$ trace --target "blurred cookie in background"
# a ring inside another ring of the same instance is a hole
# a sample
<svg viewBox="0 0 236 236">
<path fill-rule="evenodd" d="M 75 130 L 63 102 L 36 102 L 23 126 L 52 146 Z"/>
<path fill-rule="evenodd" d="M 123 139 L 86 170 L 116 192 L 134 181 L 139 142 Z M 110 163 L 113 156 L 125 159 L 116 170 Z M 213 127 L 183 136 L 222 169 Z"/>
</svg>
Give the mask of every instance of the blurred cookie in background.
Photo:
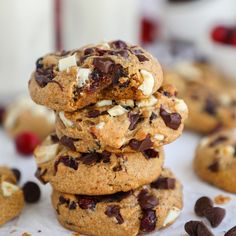
<svg viewBox="0 0 236 236">
<path fill-rule="evenodd" d="M 54 130 L 54 119 L 55 121 L 54 112 L 42 106 L 36 104 L 28 97 L 20 97 L 10 104 L 6 109 L 3 119 L 3 126 L 6 131 L 11 137 L 15 138 L 19 134 L 25 132 L 31 132 L 36 134 L 41 139 L 43 139 L 50 133 Z"/>
<path fill-rule="evenodd" d="M 171 69 L 165 71 L 165 83 L 170 83 L 177 87 L 179 97 L 185 100 L 189 108 L 189 117 L 186 123 L 186 128 L 196 132 L 203 133 L 210 133 L 219 128 L 220 127 L 236 127 L 236 95 L 235 93 L 236 85 L 228 81 L 217 71 L 208 64 L 206 63 L 191 63 L 186 62 L 177 64 Z"/>
</svg>

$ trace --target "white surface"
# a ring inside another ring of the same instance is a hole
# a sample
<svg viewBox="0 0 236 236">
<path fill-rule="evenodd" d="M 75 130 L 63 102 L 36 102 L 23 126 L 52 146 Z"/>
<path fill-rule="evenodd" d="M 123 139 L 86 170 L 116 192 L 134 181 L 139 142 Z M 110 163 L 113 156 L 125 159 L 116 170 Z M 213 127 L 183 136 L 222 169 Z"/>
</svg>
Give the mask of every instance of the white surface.
<svg viewBox="0 0 236 236">
<path fill-rule="evenodd" d="M 191 133 L 186 133 L 175 142 L 167 146 L 166 147 L 166 166 L 171 167 L 173 171 L 182 182 L 184 186 L 184 209 L 176 223 L 168 228 L 157 233 L 150 234 L 150 236 L 181 236 L 186 235 L 184 231 L 184 223 L 191 219 L 203 220 L 209 227 L 209 224 L 202 218 L 197 218 L 193 212 L 193 207 L 196 200 L 201 196 L 206 195 L 213 198 L 219 194 L 231 196 L 232 200 L 224 206 L 227 211 L 226 217 L 220 226 L 213 230 L 216 236 L 222 236 L 225 230 L 227 230 L 236 224 L 235 212 L 236 206 L 236 196 L 222 191 L 208 185 L 200 181 L 194 174 L 192 167 L 192 160 L 195 147 L 199 139 L 199 137 Z M 53 210 L 50 203 L 50 189 L 49 185 L 44 186 L 40 185 L 42 192 L 42 196 L 40 202 L 37 204 L 27 205 L 20 217 L 8 223 L 1 228 L 0 229 L 0 236 L 20 236 L 23 232 L 27 232 L 34 236 L 40 235 L 47 236 L 57 235 L 64 236 L 71 236 L 72 232 L 66 230 L 61 227 L 57 221 Z M 36 166 L 32 158 L 25 159 L 17 155 L 14 149 L 13 141 L 7 138 L 5 134 L 0 129 L 0 164 L 7 164 L 13 167 L 18 167 L 21 171 L 23 175 L 22 183 L 27 180 L 38 181 L 33 177 L 36 167 Z M 41 233 L 37 232 L 41 229 Z"/>
</svg>

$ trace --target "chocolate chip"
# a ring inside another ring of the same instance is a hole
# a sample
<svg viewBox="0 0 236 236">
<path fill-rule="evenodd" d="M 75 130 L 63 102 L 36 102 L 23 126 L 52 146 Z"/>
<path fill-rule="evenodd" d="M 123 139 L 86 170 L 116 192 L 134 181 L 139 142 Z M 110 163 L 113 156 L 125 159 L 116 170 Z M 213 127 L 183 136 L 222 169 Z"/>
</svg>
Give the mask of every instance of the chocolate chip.
<svg viewBox="0 0 236 236">
<path fill-rule="evenodd" d="M 39 186 L 36 183 L 29 181 L 25 183 L 22 189 L 24 194 L 24 198 L 27 203 L 35 203 L 39 201 L 41 193 L 40 190 Z"/>
<path fill-rule="evenodd" d="M 76 148 L 74 144 L 75 141 L 78 141 L 78 139 L 74 139 L 70 137 L 66 136 L 62 136 L 60 140 L 60 143 L 65 146 L 72 150 L 72 151 L 76 151 Z"/>
<path fill-rule="evenodd" d="M 85 153 L 81 155 L 81 159 L 83 164 L 87 165 L 91 165 L 96 163 L 100 161 L 102 157 L 100 153 L 99 153 L 93 152 L 95 153 Z"/>
<path fill-rule="evenodd" d="M 43 176 L 47 173 L 47 169 L 42 169 L 39 167 L 38 167 L 35 173 L 35 177 L 43 184 L 45 184 L 49 181 L 45 181 L 43 178 Z"/>
<path fill-rule="evenodd" d="M 51 134 L 50 137 L 52 142 L 54 143 L 58 143 L 59 141 L 59 139 L 57 135 L 55 134 Z"/>
<path fill-rule="evenodd" d="M 78 160 L 74 158 L 69 156 L 62 156 L 58 158 L 59 159 L 55 161 L 54 167 L 55 173 L 56 173 L 58 169 L 58 165 L 61 163 L 62 163 L 66 166 L 72 169 L 77 170 L 79 165 L 78 161 L 76 161 Z"/>
<path fill-rule="evenodd" d="M 97 50 L 93 47 L 91 48 L 86 48 L 84 51 L 84 55 L 86 55 L 95 54 L 93 53 Z"/>
<path fill-rule="evenodd" d="M 225 209 L 218 207 L 214 207 L 212 208 L 208 208 L 204 211 L 204 215 L 209 221 L 212 227 L 216 227 L 221 223 L 224 218 L 226 213 Z"/>
<path fill-rule="evenodd" d="M 228 140 L 228 137 L 224 136 L 220 136 L 218 137 L 209 144 L 209 147 L 213 147 L 219 144 Z"/>
<path fill-rule="evenodd" d="M 123 49 L 127 48 L 127 44 L 123 41 L 121 40 L 118 40 L 111 42 L 110 45 L 112 48 L 119 49 Z"/>
<path fill-rule="evenodd" d="M 152 124 L 152 121 L 156 119 L 158 116 L 153 112 L 152 112 L 150 117 L 149 120 L 150 124 Z"/>
<path fill-rule="evenodd" d="M 226 232 L 224 236 L 236 236 L 236 226 L 234 226 L 234 227 L 230 229 L 230 230 Z"/>
<path fill-rule="evenodd" d="M 54 73 L 52 65 L 51 67 L 49 67 L 45 69 L 41 68 L 36 70 L 35 75 L 35 79 L 38 85 L 42 88 L 46 86 L 47 84 L 52 82 L 55 83 L 59 83 L 55 81 L 53 81 L 54 77 Z M 61 85 L 60 86 L 61 88 Z"/>
<path fill-rule="evenodd" d="M 140 231 L 145 232 L 150 232 L 154 230 L 155 230 L 157 220 L 156 213 L 154 210 L 146 210 L 142 212 L 142 217 L 140 223 Z"/>
<path fill-rule="evenodd" d="M 126 71 L 123 67 L 122 65 L 118 64 L 114 65 L 112 67 L 112 81 L 113 85 L 118 85 L 120 83 L 119 80 L 119 79 L 123 77 L 127 77 L 128 75 Z M 120 85 L 123 86 L 127 83 L 127 81 L 122 84 Z M 129 81 L 128 82 L 129 84 Z"/>
<path fill-rule="evenodd" d="M 150 138 L 150 135 L 147 135 L 146 138 L 140 141 L 135 139 L 133 139 L 129 142 L 129 146 L 134 150 L 136 151 L 143 152 L 148 149 L 152 147 L 153 143 Z"/>
<path fill-rule="evenodd" d="M 44 67 L 43 66 L 42 60 L 43 62 L 43 57 L 41 57 L 37 59 L 36 64 L 36 69 L 40 69 Z"/>
<path fill-rule="evenodd" d="M 216 115 L 217 111 L 217 104 L 213 99 L 209 98 L 207 100 L 206 98 L 205 104 L 204 111 L 208 113 L 208 114 L 213 116 Z"/>
<path fill-rule="evenodd" d="M 89 209 L 93 210 L 96 207 L 97 201 L 95 198 L 88 196 L 84 196 L 78 195 L 76 196 L 78 200 L 78 204 L 81 209 Z"/>
<path fill-rule="evenodd" d="M 73 210 L 76 209 L 77 205 L 76 202 L 72 201 L 69 205 L 68 209 L 69 207 L 69 210 Z"/>
<path fill-rule="evenodd" d="M 138 196 L 138 201 L 140 206 L 142 210 L 145 210 L 152 209 L 159 204 L 159 202 L 157 198 L 146 190 L 145 189 L 141 190 L 141 191 Z"/>
<path fill-rule="evenodd" d="M 196 201 L 195 205 L 194 210 L 196 214 L 196 215 L 200 216 L 204 216 L 204 214 L 206 210 L 206 209 L 211 208 L 213 207 L 213 203 L 211 199 L 207 197 L 206 198 L 205 196 L 200 198 Z"/>
<path fill-rule="evenodd" d="M 146 159 L 155 158 L 159 158 L 159 152 L 153 149 L 148 149 L 142 152 Z"/>
<path fill-rule="evenodd" d="M 141 54 L 145 53 L 140 49 L 139 49 L 135 48 L 137 49 L 133 48 L 132 47 L 131 52 L 136 55 Z"/>
<path fill-rule="evenodd" d="M 149 59 L 143 55 L 141 54 L 137 54 L 136 56 L 140 62 L 149 61 Z"/>
<path fill-rule="evenodd" d="M 101 155 L 102 157 L 103 164 L 104 163 L 109 163 L 110 162 L 111 152 L 109 152 L 105 150 L 104 150 Z"/>
<path fill-rule="evenodd" d="M 118 205 L 108 205 L 106 209 L 105 214 L 109 217 L 115 217 L 118 223 L 119 224 L 125 223 L 124 222 L 122 215 L 120 213 L 120 206 Z"/>
<path fill-rule="evenodd" d="M 89 111 L 87 116 L 89 117 L 87 118 L 95 118 L 99 116 L 100 116 L 100 111 L 98 110 L 92 110 L 90 111 Z"/>
<path fill-rule="evenodd" d="M 214 163 L 208 166 L 208 169 L 213 172 L 218 172 L 220 169 L 219 163 L 220 162 L 216 161 Z"/>
<path fill-rule="evenodd" d="M 177 130 L 181 124 L 182 117 L 181 116 L 179 113 L 170 113 L 166 111 L 166 110 L 161 107 L 160 110 L 160 115 L 162 118 L 166 126 L 174 130 Z"/>
<path fill-rule="evenodd" d="M 3 122 L 5 112 L 5 108 L 1 106 L 0 107 L 0 126 Z"/>
<path fill-rule="evenodd" d="M 19 182 L 21 177 L 21 173 L 19 169 L 15 168 L 13 168 L 11 169 L 17 181 L 17 184 Z"/>
<path fill-rule="evenodd" d="M 106 58 L 94 58 L 93 63 L 94 67 L 102 73 L 107 74 L 111 71 L 112 66 L 115 64 L 114 61 L 110 60 L 112 59 Z"/>
<path fill-rule="evenodd" d="M 116 172 L 123 170 L 122 169 L 122 167 L 119 163 L 117 166 L 113 167 L 113 171 Z"/>
<path fill-rule="evenodd" d="M 70 202 L 69 199 L 67 199 L 62 196 L 60 196 L 59 199 L 59 204 L 62 205 L 64 204 L 69 205 Z"/>
<path fill-rule="evenodd" d="M 139 122 L 143 121 L 144 118 L 139 114 L 138 113 L 130 112 L 129 111 L 128 116 L 130 123 L 130 125 L 128 129 L 131 131 L 134 130 Z"/>
<path fill-rule="evenodd" d="M 186 223 L 184 227 L 185 227 L 185 231 L 191 236 L 215 236 L 212 233 L 203 222 L 197 221 L 190 221 Z"/>
<path fill-rule="evenodd" d="M 152 188 L 161 189 L 167 189 L 165 190 L 171 189 L 175 189 L 176 180 L 173 178 L 163 177 L 159 177 L 156 181 L 152 182 L 151 185 Z"/>
</svg>

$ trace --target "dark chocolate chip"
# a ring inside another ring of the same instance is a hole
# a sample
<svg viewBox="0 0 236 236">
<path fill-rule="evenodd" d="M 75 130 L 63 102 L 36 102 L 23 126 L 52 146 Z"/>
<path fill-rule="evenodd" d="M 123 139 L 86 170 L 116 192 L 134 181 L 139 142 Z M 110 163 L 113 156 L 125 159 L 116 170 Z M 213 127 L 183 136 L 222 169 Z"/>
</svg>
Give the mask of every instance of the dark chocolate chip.
<svg viewBox="0 0 236 236">
<path fill-rule="evenodd" d="M 141 54 L 137 54 L 136 56 L 140 62 L 149 61 L 149 59 L 143 55 Z"/>
<path fill-rule="evenodd" d="M 140 223 L 140 231 L 145 232 L 150 232 L 155 230 L 157 220 L 156 213 L 154 210 L 144 210 L 142 213 L 142 217 Z"/>
<path fill-rule="evenodd" d="M 116 172 L 123 170 L 122 169 L 122 167 L 119 163 L 117 166 L 113 167 L 113 171 Z"/>
<path fill-rule="evenodd" d="M 78 204 L 81 209 L 91 209 L 91 210 L 95 209 L 97 202 L 97 201 L 94 197 L 86 196 L 76 195 L 78 196 L 76 196 L 78 200 Z"/>
<path fill-rule="evenodd" d="M 236 226 L 234 226 L 234 227 L 230 229 L 230 230 L 226 232 L 224 236 L 236 236 Z"/>
<path fill-rule="evenodd" d="M 190 221 L 186 223 L 184 227 L 185 227 L 185 231 L 191 236 L 215 236 L 212 233 L 203 222 L 197 221 Z"/>
<path fill-rule="evenodd" d="M 54 75 L 53 67 L 52 66 L 47 68 L 46 69 L 42 68 L 36 70 L 35 75 L 35 79 L 39 86 L 41 87 L 45 87 L 48 83 L 53 82 L 58 83 L 55 81 L 53 81 Z"/>
<path fill-rule="evenodd" d="M 68 209 L 69 207 L 69 210 L 73 210 L 76 209 L 77 205 L 76 202 L 72 201 L 69 205 Z"/>
<path fill-rule="evenodd" d="M 62 163 L 66 166 L 72 169 L 77 170 L 79 165 L 79 164 L 76 158 L 75 158 L 68 156 L 62 156 L 58 158 L 59 159 L 55 161 L 54 167 L 55 173 L 56 173 L 58 169 L 58 165 L 61 163 Z"/>
<path fill-rule="evenodd" d="M 86 48 L 84 51 L 84 55 L 88 55 L 95 54 L 93 53 L 97 50 L 93 47 L 91 48 Z"/>
<path fill-rule="evenodd" d="M 112 68 L 112 81 L 113 85 L 118 85 L 120 83 L 119 80 L 119 79 L 123 77 L 127 77 L 128 75 L 126 71 L 122 66 L 123 65 L 117 64 L 115 65 L 113 65 Z M 127 81 L 121 84 L 119 85 L 123 86 L 126 86 L 127 83 L 129 83 L 129 81 Z"/>
<path fill-rule="evenodd" d="M 220 224 L 223 220 L 225 216 L 226 212 L 225 209 L 218 207 L 211 207 L 213 208 L 208 208 L 204 211 L 204 215 L 209 221 L 212 227 L 216 227 L 220 225 Z"/>
<path fill-rule="evenodd" d="M 39 186 L 36 183 L 29 181 L 25 183 L 22 189 L 24 194 L 24 198 L 27 203 L 35 203 L 39 201 L 41 193 Z"/>
<path fill-rule="evenodd" d="M 159 177 L 156 181 L 152 182 L 151 185 L 152 188 L 161 189 L 175 189 L 176 180 L 173 178 L 163 177 Z"/>
<path fill-rule="evenodd" d="M 164 108 L 161 107 L 160 110 L 160 115 L 164 122 L 166 126 L 174 130 L 177 130 L 181 124 L 182 117 L 181 116 L 179 113 L 171 113 L 167 112 Z"/>
<path fill-rule="evenodd" d="M 102 157 L 100 153 L 93 152 L 95 153 L 83 153 L 81 156 L 82 163 L 86 165 L 90 165 L 95 164 L 99 162 L 100 162 L 100 161 Z"/>
<path fill-rule="evenodd" d="M 129 145 L 132 149 L 136 151 L 143 152 L 148 149 L 150 149 L 153 145 L 153 143 L 150 138 L 150 135 L 147 135 L 146 138 L 140 141 L 135 139 L 132 139 L 129 143 Z"/>
<path fill-rule="evenodd" d="M 16 177 L 17 183 L 19 182 L 21 177 L 21 173 L 19 169 L 15 168 L 13 168 L 11 169 L 15 177 Z"/>
<path fill-rule="evenodd" d="M 47 173 L 47 169 L 43 169 L 43 170 L 39 167 L 38 167 L 35 173 L 35 177 L 43 184 L 46 184 L 48 182 L 44 180 L 43 176 Z"/>
<path fill-rule="evenodd" d="M 92 110 L 90 111 L 89 111 L 87 116 L 89 117 L 87 118 L 95 118 L 99 116 L 100 116 L 100 111 L 98 110 Z"/>
<path fill-rule="evenodd" d="M 118 223 L 119 224 L 125 223 L 124 222 L 124 221 L 122 216 L 120 212 L 120 206 L 118 205 L 108 205 L 106 209 L 105 214 L 109 217 L 115 217 Z"/>
<path fill-rule="evenodd" d="M 146 159 L 155 158 L 159 158 L 159 152 L 153 149 L 148 149 L 142 152 Z"/>
<path fill-rule="evenodd" d="M 210 115 L 214 116 L 214 114 L 215 116 L 217 112 L 217 108 L 218 104 L 213 99 L 209 98 L 207 99 L 206 100 L 204 110 L 206 112 Z"/>
<path fill-rule="evenodd" d="M 70 137 L 66 136 L 62 136 L 60 140 L 60 143 L 67 147 L 73 151 L 76 151 L 76 148 L 74 144 L 75 141 L 78 141 L 78 139 L 74 139 Z"/>
<path fill-rule="evenodd" d="M 112 71 L 111 70 L 111 69 L 114 64 L 115 64 L 114 61 L 108 58 L 94 58 L 93 63 L 94 67 L 102 73 L 107 74 Z"/>
<path fill-rule="evenodd" d="M 60 196 L 59 199 L 59 205 L 63 205 L 64 204 L 69 205 L 70 202 L 69 199 L 67 199 L 62 196 Z"/>
<path fill-rule="evenodd" d="M 42 64 L 43 57 L 41 57 L 37 59 L 36 64 L 36 69 L 40 69 L 43 68 L 43 62 Z"/>
<path fill-rule="evenodd" d="M 218 172 L 220 169 L 219 163 L 220 162 L 216 161 L 215 162 L 208 166 L 208 169 L 213 172 Z"/>
<path fill-rule="evenodd" d="M 206 209 L 214 207 L 213 206 L 213 201 L 209 198 L 205 196 L 200 198 L 196 201 L 195 205 L 194 210 L 197 216 L 202 216 L 200 217 L 204 216 L 204 214 L 206 210 Z"/>
<path fill-rule="evenodd" d="M 133 130 L 134 130 L 139 122 L 143 121 L 144 118 L 139 114 L 138 113 L 130 112 L 128 114 L 129 122 L 130 120 L 130 125 L 128 129 L 132 131 Z"/>
<path fill-rule="evenodd" d="M 213 147 L 224 142 L 228 140 L 228 137 L 224 136 L 220 136 L 218 137 L 209 144 L 209 147 Z"/>
<path fill-rule="evenodd" d="M 59 141 L 59 139 L 57 135 L 55 134 L 51 134 L 50 137 L 52 142 L 54 143 L 58 143 Z"/>
<path fill-rule="evenodd" d="M 127 44 L 123 41 L 121 40 L 118 40 L 111 42 L 110 45 L 112 48 L 119 49 L 123 49 L 127 48 Z"/>
<path fill-rule="evenodd" d="M 138 196 L 138 201 L 140 206 L 142 210 L 145 210 L 152 209 L 159 204 L 159 202 L 157 198 L 146 190 L 145 189 L 141 190 L 141 191 Z"/>
<path fill-rule="evenodd" d="M 132 47 L 131 52 L 136 55 L 141 54 L 145 53 L 140 49 L 136 49 L 138 48 L 134 49 Z"/>
<path fill-rule="evenodd" d="M 152 121 L 156 119 L 158 116 L 153 112 L 152 112 L 150 117 L 149 120 L 150 124 L 152 124 Z"/>
<path fill-rule="evenodd" d="M 104 150 L 101 155 L 102 157 L 102 162 L 105 163 L 109 163 L 110 162 L 111 152 L 109 152 L 105 150 Z"/>
</svg>

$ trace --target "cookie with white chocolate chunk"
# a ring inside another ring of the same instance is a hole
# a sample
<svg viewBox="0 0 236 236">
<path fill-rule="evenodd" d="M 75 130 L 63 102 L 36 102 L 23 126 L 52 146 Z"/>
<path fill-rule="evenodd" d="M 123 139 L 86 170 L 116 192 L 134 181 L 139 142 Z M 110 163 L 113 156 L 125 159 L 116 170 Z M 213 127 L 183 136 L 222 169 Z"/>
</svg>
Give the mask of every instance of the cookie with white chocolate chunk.
<svg viewBox="0 0 236 236">
<path fill-rule="evenodd" d="M 58 111 L 74 111 L 101 100 L 112 99 L 118 100 L 123 99 L 144 99 L 155 93 L 162 83 L 163 79 L 162 70 L 158 61 L 141 47 L 132 45 L 120 40 L 94 45 L 88 45 L 77 50 L 50 54 L 38 59 L 36 63 L 36 69 L 33 73 L 29 82 L 29 89 L 32 99 L 37 103 L 51 108 Z"/>
</svg>

